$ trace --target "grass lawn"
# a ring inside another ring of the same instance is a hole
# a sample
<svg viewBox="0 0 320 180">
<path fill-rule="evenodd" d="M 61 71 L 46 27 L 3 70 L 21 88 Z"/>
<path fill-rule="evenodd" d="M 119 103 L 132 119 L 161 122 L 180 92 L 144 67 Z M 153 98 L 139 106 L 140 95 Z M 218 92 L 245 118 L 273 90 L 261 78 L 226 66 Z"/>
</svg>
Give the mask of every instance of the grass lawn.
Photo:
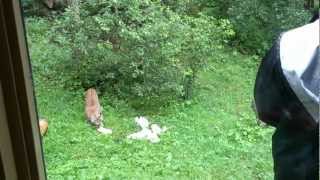
<svg viewBox="0 0 320 180">
<path fill-rule="evenodd" d="M 198 87 L 195 91 L 195 96 L 191 101 L 177 103 L 161 108 L 144 107 L 137 109 L 130 107 L 127 102 L 122 101 L 108 100 L 108 97 L 101 97 L 103 106 L 106 126 L 112 128 L 114 132 L 112 135 L 100 135 L 84 121 L 83 92 L 69 92 L 58 87 L 51 87 L 44 82 L 37 83 L 36 90 L 39 115 L 48 118 L 49 124 L 49 130 L 43 141 L 44 153 L 48 177 L 53 180 L 66 179 L 219 179 L 223 180 L 230 179 L 272 179 L 271 137 L 273 129 L 264 129 L 257 126 L 255 122 L 255 117 L 250 108 L 250 102 L 252 98 L 252 90 L 257 66 L 249 57 L 230 52 L 221 53 L 217 59 L 210 63 L 204 72 L 199 75 Z M 153 144 L 143 141 L 135 141 L 127 140 L 126 136 L 137 129 L 133 118 L 139 115 L 146 116 L 152 121 L 170 128 L 161 138 L 161 143 Z"/>
</svg>

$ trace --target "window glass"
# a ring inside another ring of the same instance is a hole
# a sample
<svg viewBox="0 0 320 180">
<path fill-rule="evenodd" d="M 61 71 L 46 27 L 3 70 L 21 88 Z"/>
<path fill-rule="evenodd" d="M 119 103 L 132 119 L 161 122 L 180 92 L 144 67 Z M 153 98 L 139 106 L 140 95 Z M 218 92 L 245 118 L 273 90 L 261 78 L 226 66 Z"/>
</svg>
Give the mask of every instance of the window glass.
<svg viewBox="0 0 320 180">
<path fill-rule="evenodd" d="M 272 179 L 274 175 L 271 147 L 271 140 L 274 128 L 257 121 L 253 108 L 253 89 L 258 68 L 262 58 L 280 33 L 307 22 L 310 15 L 309 9 L 317 6 L 309 2 L 305 4 L 301 1 L 221 0 L 191 0 L 187 1 L 155 0 L 134 1 L 128 0 L 20 0 L 23 8 L 27 39 L 32 66 L 33 77 L 47 173 L 49 179 L 215 179 Z"/>
</svg>

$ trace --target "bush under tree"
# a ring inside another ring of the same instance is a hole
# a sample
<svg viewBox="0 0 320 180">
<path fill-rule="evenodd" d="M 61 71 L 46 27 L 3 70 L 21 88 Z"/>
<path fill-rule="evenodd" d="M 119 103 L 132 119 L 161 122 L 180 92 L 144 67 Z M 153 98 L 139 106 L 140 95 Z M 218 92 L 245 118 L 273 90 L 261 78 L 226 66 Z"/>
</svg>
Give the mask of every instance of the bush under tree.
<svg viewBox="0 0 320 180">
<path fill-rule="evenodd" d="M 197 17 L 176 13 L 160 2 L 148 0 L 141 1 L 123 0 L 114 1 L 102 0 L 91 0 L 82 2 L 73 3 L 62 16 L 57 19 L 53 29 L 54 41 L 70 49 L 70 57 L 59 62 L 64 64 L 65 83 L 68 87 L 79 88 L 97 87 L 102 91 L 108 90 L 122 97 L 130 96 L 147 98 L 165 96 L 175 98 L 179 97 L 190 98 L 193 85 L 198 73 L 206 64 L 209 58 L 214 56 L 217 49 L 222 47 L 234 33 L 228 20 L 219 20 L 199 13 Z"/>
</svg>

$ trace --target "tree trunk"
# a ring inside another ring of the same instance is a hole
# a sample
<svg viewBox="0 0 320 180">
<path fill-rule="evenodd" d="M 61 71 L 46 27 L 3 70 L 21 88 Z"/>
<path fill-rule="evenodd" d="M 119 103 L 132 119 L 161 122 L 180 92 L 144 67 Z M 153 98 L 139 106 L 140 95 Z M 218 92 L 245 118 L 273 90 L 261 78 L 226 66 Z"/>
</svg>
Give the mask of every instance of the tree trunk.
<svg viewBox="0 0 320 180">
<path fill-rule="evenodd" d="M 309 10 L 313 9 L 315 4 L 314 1 L 315 0 L 305 0 L 305 1 L 304 5 L 305 9 Z"/>
</svg>

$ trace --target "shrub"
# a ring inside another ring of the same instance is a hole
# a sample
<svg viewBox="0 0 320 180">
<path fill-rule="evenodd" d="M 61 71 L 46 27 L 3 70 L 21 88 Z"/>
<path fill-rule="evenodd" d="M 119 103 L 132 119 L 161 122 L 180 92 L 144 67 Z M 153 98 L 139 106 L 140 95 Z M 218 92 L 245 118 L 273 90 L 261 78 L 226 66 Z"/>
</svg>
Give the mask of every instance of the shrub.
<svg viewBox="0 0 320 180">
<path fill-rule="evenodd" d="M 232 4 L 228 11 L 228 16 L 234 27 L 236 32 L 236 42 L 240 43 L 240 44 L 244 51 L 256 53 L 262 55 L 264 54 L 266 50 L 270 47 L 271 41 L 275 39 L 281 32 L 300 25 L 306 23 L 309 15 L 309 12 L 303 9 L 303 1 L 297 0 L 266 1 L 262 0 L 240 0 L 235 0 Z"/>
<path fill-rule="evenodd" d="M 237 47 L 244 52 L 255 53 L 260 55 L 264 54 L 271 44 L 271 41 L 275 39 L 279 34 L 281 32 L 306 23 L 310 15 L 308 10 L 304 9 L 304 3 L 307 1 L 295 0 L 271 0 L 267 1 L 263 0 L 162 0 L 163 4 L 169 7 L 176 12 L 195 16 L 200 12 L 210 16 L 222 18 L 228 18 L 231 22 L 236 32 L 236 36 L 232 42 Z"/>
<path fill-rule="evenodd" d="M 63 59 L 59 62 L 64 64 L 65 81 L 67 86 L 77 88 L 82 87 L 86 88 L 94 86 L 103 91 L 107 89 L 123 97 L 129 96 L 150 98 L 164 96 L 177 97 L 182 96 L 186 98 L 190 97 L 193 84 L 197 74 L 206 63 L 207 59 L 215 54 L 216 50 L 222 46 L 234 33 L 229 22 L 225 20 L 218 20 L 212 17 L 201 15 L 193 17 L 174 12 L 159 2 L 148 0 L 141 1 L 123 0 L 114 1 L 102 0 L 91 0 L 71 6 L 56 22 L 53 31 L 54 36 L 53 40 L 71 50 L 71 59 Z"/>
</svg>

